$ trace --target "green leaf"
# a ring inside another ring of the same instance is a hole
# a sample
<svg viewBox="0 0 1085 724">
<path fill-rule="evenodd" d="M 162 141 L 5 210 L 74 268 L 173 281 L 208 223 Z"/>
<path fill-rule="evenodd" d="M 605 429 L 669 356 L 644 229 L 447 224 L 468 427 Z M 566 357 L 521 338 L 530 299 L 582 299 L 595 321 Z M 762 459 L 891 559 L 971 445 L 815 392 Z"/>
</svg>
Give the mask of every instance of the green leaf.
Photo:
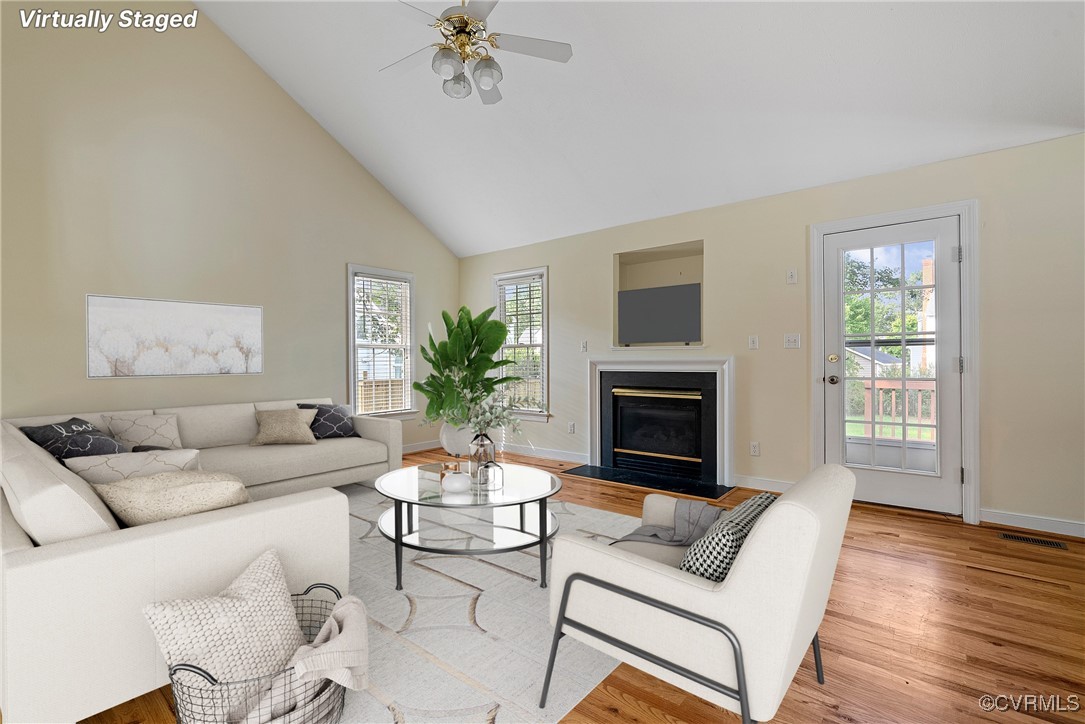
<svg viewBox="0 0 1085 724">
<path fill-rule="evenodd" d="M 491 316 L 497 307 L 491 307 L 481 313 L 472 320 L 472 325 L 477 335 L 477 332 L 482 326 Z"/>
<path fill-rule="evenodd" d="M 497 352 L 504 343 L 507 335 L 507 328 L 505 324 L 496 320 L 490 320 L 483 324 L 479 331 L 479 336 L 480 342 L 479 351 L 483 354 L 491 356 Z"/>
<path fill-rule="evenodd" d="M 442 311 L 442 318 L 444 322 L 446 329 L 446 336 L 451 335 L 452 332 L 456 325 L 451 315 L 446 311 Z"/>
<path fill-rule="evenodd" d="M 461 366 L 465 364 L 466 360 L 465 337 L 460 328 L 455 328 L 449 337 L 448 346 L 450 360 L 456 365 Z"/>
</svg>

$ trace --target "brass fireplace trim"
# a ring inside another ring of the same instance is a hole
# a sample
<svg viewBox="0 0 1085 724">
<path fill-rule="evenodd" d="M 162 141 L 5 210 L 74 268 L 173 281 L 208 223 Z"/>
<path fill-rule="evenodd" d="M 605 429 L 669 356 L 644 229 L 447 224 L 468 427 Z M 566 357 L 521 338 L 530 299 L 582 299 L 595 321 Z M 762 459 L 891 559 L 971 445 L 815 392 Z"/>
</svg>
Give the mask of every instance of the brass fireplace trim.
<svg viewBox="0 0 1085 724">
<path fill-rule="evenodd" d="M 701 400 L 702 396 L 700 392 L 675 390 L 648 390 L 633 388 L 620 388 L 616 387 L 611 389 L 614 396 L 678 399 Z"/>
<path fill-rule="evenodd" d="M 614 453 L 621 453 L 639 455 L 675 460 L 699 463 L 703 462 L 701 458 L 690 457 L 665 454 L 618 448 L 614 448 Z"/>
</svg>

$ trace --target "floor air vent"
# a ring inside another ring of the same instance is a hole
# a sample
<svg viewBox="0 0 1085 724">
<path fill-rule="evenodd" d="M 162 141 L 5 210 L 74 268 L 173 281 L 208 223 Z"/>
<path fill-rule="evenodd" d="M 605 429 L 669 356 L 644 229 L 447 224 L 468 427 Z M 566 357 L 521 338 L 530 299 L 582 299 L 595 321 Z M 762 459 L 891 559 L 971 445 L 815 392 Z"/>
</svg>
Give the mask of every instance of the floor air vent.
<svg viewBox="0 0 1085 724">
<path fill-rule="evenodd" d="M 1067 549 L 1066 544 L 1062 542 L 1010 533 L 1000 533 L 999 537 L 1006 540 L 1016 541 L 1050 548 L 1063 549 Z"/>
</svg>

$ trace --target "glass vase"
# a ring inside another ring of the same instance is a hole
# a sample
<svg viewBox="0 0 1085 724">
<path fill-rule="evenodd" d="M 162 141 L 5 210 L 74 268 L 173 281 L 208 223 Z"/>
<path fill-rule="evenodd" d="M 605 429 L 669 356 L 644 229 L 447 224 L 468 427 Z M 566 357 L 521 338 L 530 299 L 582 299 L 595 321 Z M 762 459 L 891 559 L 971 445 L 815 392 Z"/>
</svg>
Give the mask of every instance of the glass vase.
<svg viewBox="0 0 1085 724">
<path fill-rule="evenodd" d="M 495 447 L 491 438 L 484 432 L 477 434 L 472 440 L 469 447 L 470 454 L 469 465 L 470 475 L 477 480 L 479 471 L 485 464 L 495 462 Z"/>
</svg>

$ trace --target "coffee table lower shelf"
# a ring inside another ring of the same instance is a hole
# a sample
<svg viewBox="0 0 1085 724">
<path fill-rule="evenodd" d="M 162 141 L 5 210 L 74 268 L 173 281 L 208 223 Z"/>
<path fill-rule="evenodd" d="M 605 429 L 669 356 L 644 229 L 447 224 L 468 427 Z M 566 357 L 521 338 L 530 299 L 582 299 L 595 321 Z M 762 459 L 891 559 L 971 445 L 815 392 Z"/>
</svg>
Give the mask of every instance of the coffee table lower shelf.
<svg viewBox="0 0 1085 724">
<path fill-rule="evenodd" d="M 480 508 L 458 508 L 438 506 L 425 506 L 393 500 L 393 507 L 381 514 L 378 520 L 378 531 L 395 545 L 396 569 L 396 590 L 402 590 L 402 548 L 435 554 L 468 556 L 497 554 L 539 547 L 540 567 L 540 587 L 546 588 L 547 542 L 558 532 L 559 524 L 556 514 L 547 510 L 544 501 L 507 506 Z M 420 508 L 447 513 L 492 515 L 492 521 L 478 519 L 442 524 L 442 530 L 462 534 L 445 538 L 428 538 Z M 547 519 L 546 535 L 540 539 L 538 522 L 543 515 Z M 528 513 L 528 507 L 537 509 Z"/>
</svg>

